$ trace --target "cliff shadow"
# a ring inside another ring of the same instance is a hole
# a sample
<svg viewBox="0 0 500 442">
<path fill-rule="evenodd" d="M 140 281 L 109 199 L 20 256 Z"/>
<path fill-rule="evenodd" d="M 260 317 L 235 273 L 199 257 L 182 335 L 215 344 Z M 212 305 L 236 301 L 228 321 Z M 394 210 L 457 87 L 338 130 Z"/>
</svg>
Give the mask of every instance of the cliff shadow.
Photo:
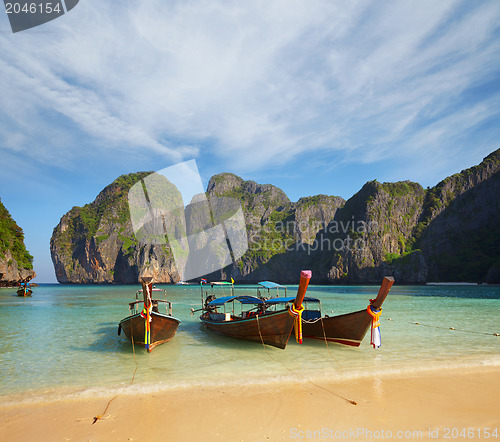
<svg viewBox="0 0 500 442">
<path fill-rule="evenodd" d="M 481 282 L 500 283 L 500 225 L 499 221 L 500 215 L 500 173 L 496 173 L 490 178 L 459 195 L 427 225 L 419 241 L 420 247 L 429 266 L 429 280 L 436 281 Z M 499 270 L 494 273 L 495 265 Z"/>
</svg>

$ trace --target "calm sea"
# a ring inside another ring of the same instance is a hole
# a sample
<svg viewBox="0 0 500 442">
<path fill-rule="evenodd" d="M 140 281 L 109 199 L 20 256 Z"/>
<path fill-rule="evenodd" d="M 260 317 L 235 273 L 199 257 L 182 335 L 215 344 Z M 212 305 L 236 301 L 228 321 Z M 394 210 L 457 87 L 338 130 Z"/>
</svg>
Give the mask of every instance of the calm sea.
<svg viewBox="0 0 500 442">
<path fill-rule="evenodd" d="M 36 287 L 32 298 L 18 298 L 14 289 L 0 288 L 0 402 L 55 400 L 62 397 L 144 393 L 193 386 L 259 384 L 309 379 L 315 381 L 361 377 L 381 373 L 410 373 L 426 370 L 500 365 L 500 338 L 493 335 L 500 332 L 500 286 L 394 286 L 384 304 L 381 323 L 382 347 L 375 350 L 369 345 L 369 332 L 359 348 L 308 340 L 300 346 L 291 338 L 286 351 L 216 335 L 201 326 L 197 313 L 192 316 L 189 310 L 200 307 L 200 286 L 164 286 L 174 309 L 173 314 L 182 321 L 174 340 L 157 347 L 150 355 L 140 348 L 134 351 L 124 335 L 117 336 L 117 327 L 120 320 L 128 315 L 128 302 L 134 300 L 137 286 L 68 286 L 47 284 Z M 310 286 L 307 294 L 321 298 L 324 313 L 339 314 L 366 308 L 368 301 L 376 295 L 379 287 L 359 286 Z M 236 294 L 256 294 L 256 287 L 238 286 Z M 288 295 L 296 294 L 296 287 L 290 286 Z"/>
</svg>

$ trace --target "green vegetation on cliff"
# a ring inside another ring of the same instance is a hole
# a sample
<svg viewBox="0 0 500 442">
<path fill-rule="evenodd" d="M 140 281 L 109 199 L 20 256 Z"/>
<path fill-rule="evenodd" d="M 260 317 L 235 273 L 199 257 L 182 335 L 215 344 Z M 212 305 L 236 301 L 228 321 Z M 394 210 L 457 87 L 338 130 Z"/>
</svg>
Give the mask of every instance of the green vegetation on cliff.
<svg viewBox="0 0 500 442">
<path fill-rule="evenodd" d="M 232 265 L 209 277 L 227 279 L 230 275 L 237 281 L 255 281 L 265 279 L 276 279 L 283 283 L 295 282 L 297 271 L 306 267 L 313 269 L 316 282 L 378 283 L 383 275 L 392 274 L 401 283 L 422 283 L 428 280 L 473 281 L 500 282 L 499 230 L 500 202 L 500 149 L 487 157 L 478 165 L 447 178 L 432 188 L 424 189 L 420 184 L 408 181 L 389 183 L 369 182 L 347 202 L 338 197 L 323 195 L 302 198 L 297 202 L 291 202 L 282 190 L 272 185 L 246 181 L 231 173 L 222 173 L 211 178 L 206 192 L 216 206 L 217 197 L 237 199 L 241 203 L 248 236 L 248 251 Z M 120 177 L 104 189 L 93 202 L 82 207 L 75 207 L 63 217 L 53 236 L 51 248 L 58 278 L 67 282 L 122 282 L 134 280 L 128 273 L 135 272 L 147 261 L 156 261 L 165 281 L 173 280 L 176 271 L 170 247 L 160 241 L 154 246 L 134 236 L 128 210 L 127 194 L 132 185 L 151 173 L 141 172 Z M 206 230 L 198 206 L 194 203 L 189 209 L 191 215 L 190 230 L 199 222 L 201 231 Z M 153 183 L 146 184 L 149 198 L 155 196 Z M 227 218 L 225 214 L 211 221 L 219 225 Z"/>
<path fill-rule="evenodd" d="M 102 217 L 105 215 L 115 222 L 122 224 L 130 219 L 127 196 L 131 187 L 140 180 L 151 174 L 153 172 L 138 172 L 120 176 L 102 191 L 93 203 L 87 204 L 78 210 L 80 219 L 86 231 L 87 240 L 95 235 L 97 231 Z"/>
<path fill-rule="evenodd" d="M 5 253 L 10 250 L 12 257 L 17 263 L 19 268 L 30 269 L 34 269 L 32 264 L 33 258 L 26 249 L 24 242 L 24 235 L 23 231 L 12 218 L 8 211 L 0 200 L 0 256 L 5 257 Z"/>
</svg>

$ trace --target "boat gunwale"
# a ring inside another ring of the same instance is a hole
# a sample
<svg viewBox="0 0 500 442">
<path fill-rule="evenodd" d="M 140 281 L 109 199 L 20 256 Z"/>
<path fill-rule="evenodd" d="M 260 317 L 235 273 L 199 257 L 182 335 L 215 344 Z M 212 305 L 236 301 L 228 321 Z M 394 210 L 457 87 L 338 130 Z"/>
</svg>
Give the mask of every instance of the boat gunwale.
<svg viewBox="0 0 500 442">
<path fill-rule="evenodd" d="M 220 325 L 225 324 L 238 323 L 252 321 L 256 321 L 257 317 L 261 320 L 270 317 L 282 314 L 286 312 L 290 314 L 290 310 L 289 308 L 282 310 L 274 312 L 270 312 L 263 314 L 265 315 L 260 314 L 256 314 L 256 315 L 249 318 L 240 318 L 236 316 L 235 318 L 228 321 L 226 320 L 217 321 L 215 320 L 203 318 L 203 315 L 200 316 L 200 320 L 205 323 Z"/>
<path fill-rule="evenodd" d="M 176 321 L 179 324 L 183 322 L 179 319 L 173 316 L 164 314 L 159 312 L 152 312 L 152 317 L 154 317 L 156 315 L 168 319 L 172 319 Z M 121 324 L 126 321 L 137 316 L 139 316 L 142 314 L 139 312 L 128 316 L 120 321 L 119 324 Z"/>
</svg>

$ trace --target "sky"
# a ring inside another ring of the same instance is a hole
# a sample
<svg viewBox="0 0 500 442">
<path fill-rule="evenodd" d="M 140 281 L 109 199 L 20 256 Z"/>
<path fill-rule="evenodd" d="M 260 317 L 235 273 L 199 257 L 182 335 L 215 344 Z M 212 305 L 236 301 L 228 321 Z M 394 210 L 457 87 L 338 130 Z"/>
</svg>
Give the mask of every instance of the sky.
<svg viewBox="0 0 500 442">
<path fill-rule="evenodd" d="M 304 0 L 246 1 L 156 0 L 140 1 L 81 0 L 75 8 L 63 16 L 35 28 L 13 34 L 4 9 L 0 4 L 0 198 L 25 233 L 26 246 L 35 258 L 36 282 L 56 282 L 48 245 L 54 228 L 70 208 L 92 202 L 100 191 L 121 174 L 145 170 L 155 171 L 195 158 L 205 187 L 212 175 L 226 171 L 254 181 L 277 185 L 294 201 L 305 195 L 326 194 L 350 198 L 368 181 L 414 180 L 426 187 L 477 163 L 500 146 L 500 3 L 496 1 L 362 1 Z"/>
</svg>

